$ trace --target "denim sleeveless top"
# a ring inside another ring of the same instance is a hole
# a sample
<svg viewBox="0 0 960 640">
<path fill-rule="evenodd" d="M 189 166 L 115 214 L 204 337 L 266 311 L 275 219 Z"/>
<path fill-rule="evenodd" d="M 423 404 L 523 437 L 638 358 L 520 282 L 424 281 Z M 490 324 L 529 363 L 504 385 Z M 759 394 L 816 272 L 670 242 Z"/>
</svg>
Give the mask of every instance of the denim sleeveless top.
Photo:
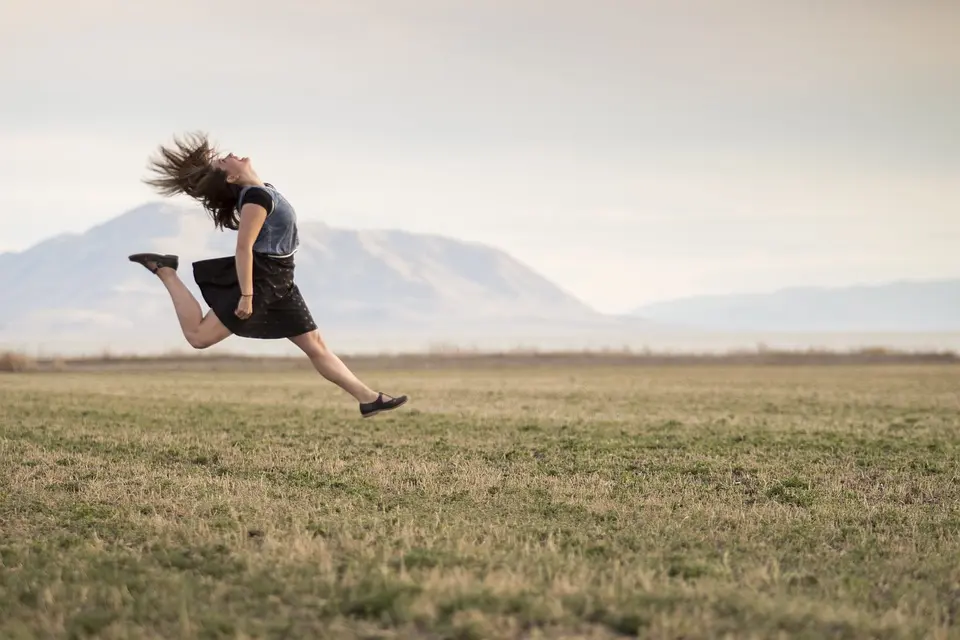
<svg viewBox="0 0 960 640">
<path fill-rule="evenodd" d="M 292 256 L 299 249 L 299 240 L 296 211 L 286 198 L 272 185 L 268 183 L 263 187 L 270 195 L 273 203 L 272 208 L 268 209 L 266 218 L 253 246 L 254 252 L 274 257 L 285 257 Z M 241 203 L 246 192 L 252 186 L 245 186 L 240 191 L 237 201 L 237 211 L 241 209 Z"/>
</svg>

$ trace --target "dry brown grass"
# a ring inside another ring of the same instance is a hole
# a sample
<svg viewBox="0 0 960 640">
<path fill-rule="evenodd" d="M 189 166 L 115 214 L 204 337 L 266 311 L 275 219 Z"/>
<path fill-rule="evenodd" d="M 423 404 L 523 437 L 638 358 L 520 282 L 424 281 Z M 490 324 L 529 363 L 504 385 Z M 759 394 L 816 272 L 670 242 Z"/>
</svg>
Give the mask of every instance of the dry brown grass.
<svg viewBox="0 0 960 640">
<path fill-rule="evenodd" d="M 931 365 L 872 367 L 545 367 L 365 373 L 374 385 L 412 394 L 410 407 L 364 422 L 341 393 L 307 372 L 13 375 L 0 380 L 0 637 L 197 638 L 201 637 L 474 638 L 557 637 L 789 637 L 894 638 L 951 637 L 960 614 L 960 402 L 960 367 Z"/>
</svg>

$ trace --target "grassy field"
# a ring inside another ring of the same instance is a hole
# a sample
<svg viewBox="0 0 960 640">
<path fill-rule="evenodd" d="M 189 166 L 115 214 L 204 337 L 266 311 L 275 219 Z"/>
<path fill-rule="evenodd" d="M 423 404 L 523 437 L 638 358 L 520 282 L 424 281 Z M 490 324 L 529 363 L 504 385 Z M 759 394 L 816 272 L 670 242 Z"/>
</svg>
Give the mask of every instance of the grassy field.
<svg viewBox="0 0 960 640">
<path fill-rule="evenodd" d="M 0 638 L 552 638 L 679 637 L 957 638 L 960 610 L 960 365 L 800 366 L 592 366 L 362 371 L 371 384 L 413 396 L 407 408 L 363 422 L 349 398 L 308 371 L 61 372 L 0 375 Z"/>
</svg>

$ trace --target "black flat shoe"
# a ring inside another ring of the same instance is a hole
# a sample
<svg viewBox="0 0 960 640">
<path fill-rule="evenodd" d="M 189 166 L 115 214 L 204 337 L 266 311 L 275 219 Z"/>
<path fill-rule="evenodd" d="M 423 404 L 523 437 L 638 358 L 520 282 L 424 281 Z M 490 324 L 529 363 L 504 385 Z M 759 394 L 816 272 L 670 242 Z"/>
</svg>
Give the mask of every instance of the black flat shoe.
<svg viewBox="0 0 960 640">
<path fill-rule="evenodd" d="M 385 398 L 383 393 L 379 393 L 377 400 L 369 403 L 360 403 L 360 411 L 363 418 L 371 417 L 381 412 L 394 409 L 406 403 L 408 399 L 406 395 L 395 398 L 388 396 Z"/>
<path fill-rule="evenodd" d="M 159 268 L 166 267 L 171 268 L 176 271 L 179 265 L 179 259 L 177 255 L 147 253 L 131 254 L 128 259 L 132 262 L 139 263 L 156 275 Z M 148 266 L 148 263 L 154 263 L 154 268 Z"/>
</svg>

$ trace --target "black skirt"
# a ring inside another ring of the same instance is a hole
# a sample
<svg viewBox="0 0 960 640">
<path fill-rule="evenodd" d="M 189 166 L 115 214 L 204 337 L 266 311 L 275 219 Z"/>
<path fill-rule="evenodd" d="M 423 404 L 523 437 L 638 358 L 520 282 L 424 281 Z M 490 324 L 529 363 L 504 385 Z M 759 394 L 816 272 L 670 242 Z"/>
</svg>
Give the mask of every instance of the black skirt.
<svg viewBox="0 0 960 640">
<path fill-rule="evenodd" d="M 240 319 L 235 314 L 241 292 L 237 274 L 235 257 L 230 256 L 193 262 L 194 277 L 204 300 L 222 323 L 235 335 L 248 338 L 263 339 L 289 338 L 307 333 L 318 328 L 294 281 L 294 257 L 279 258 L 253 253 L 253 313 L 248 319 Z"/>
</svg>

